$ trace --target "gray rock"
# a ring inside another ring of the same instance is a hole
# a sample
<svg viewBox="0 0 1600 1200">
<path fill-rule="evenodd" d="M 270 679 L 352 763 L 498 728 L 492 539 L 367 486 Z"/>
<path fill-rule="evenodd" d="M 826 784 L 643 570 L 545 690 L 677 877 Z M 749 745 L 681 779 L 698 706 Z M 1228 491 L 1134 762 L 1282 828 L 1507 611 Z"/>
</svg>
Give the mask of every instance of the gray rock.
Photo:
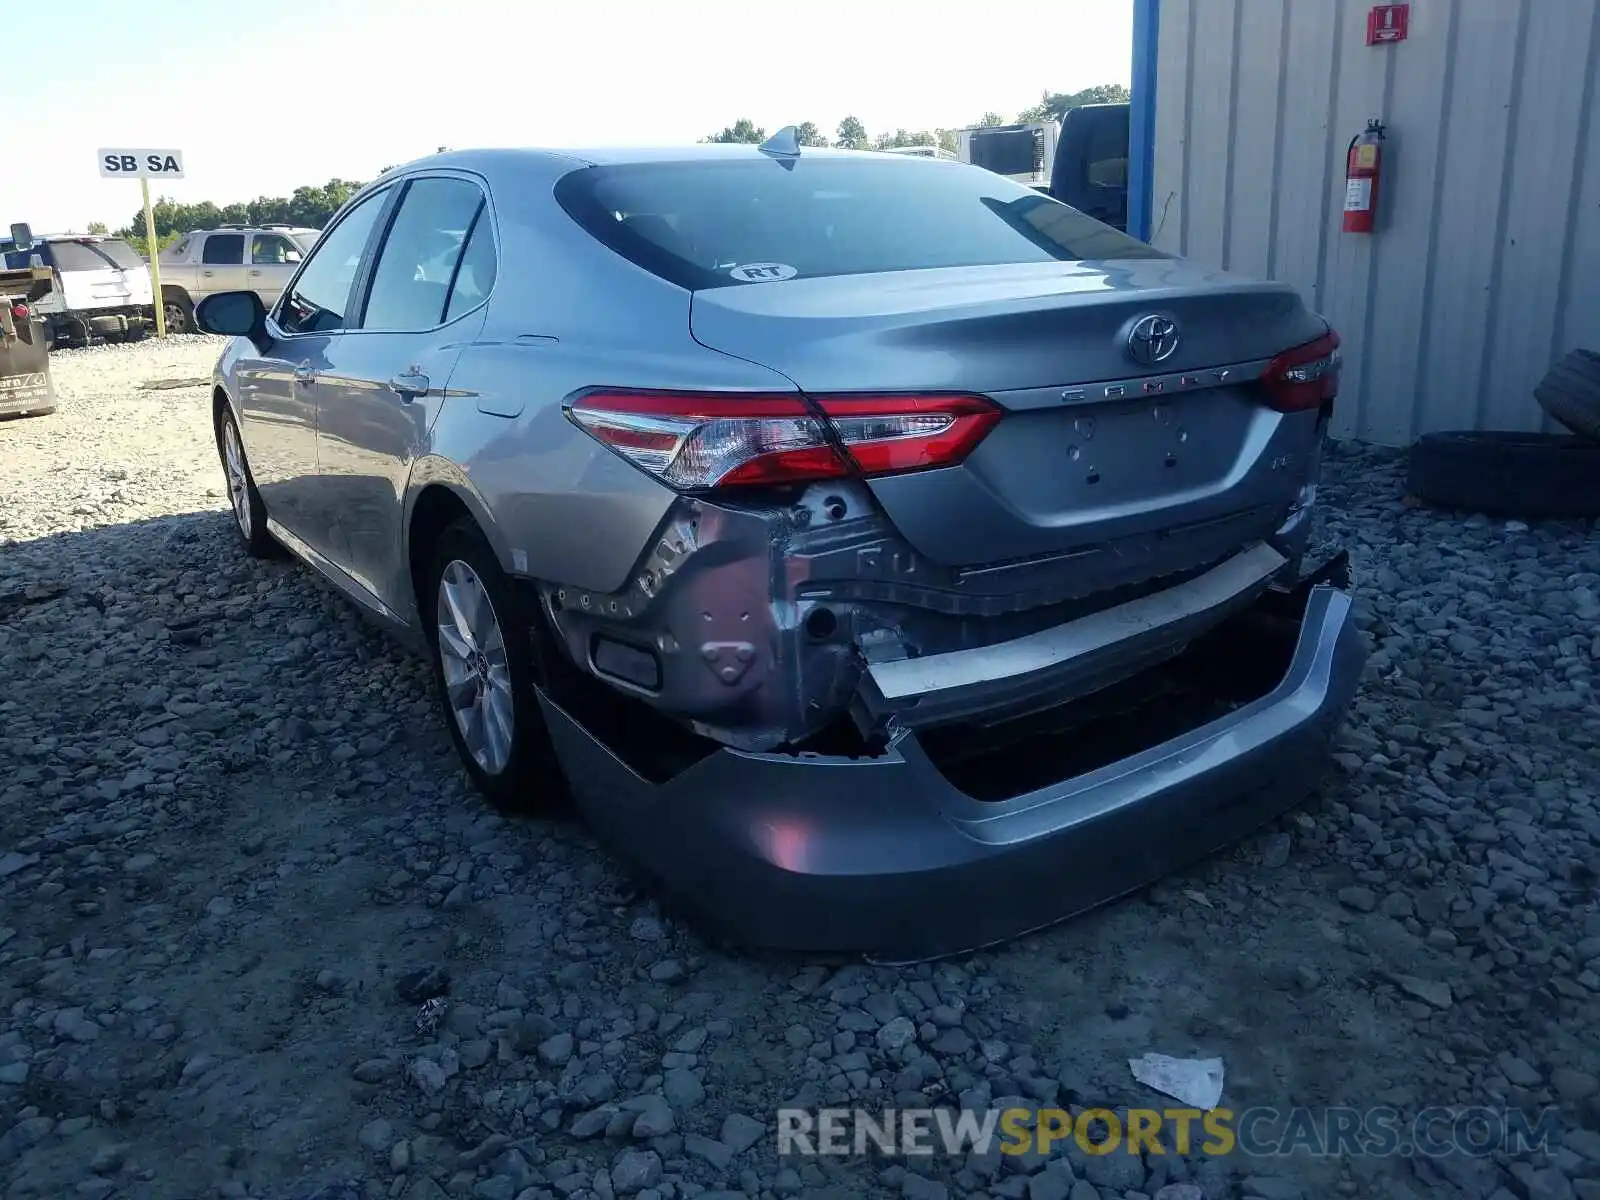
<svg viewBox="0 0 1600 1200">
<path fill-rule="evenodd" d="M 663 1175 L 663 1162 L 654 1150 L 624 1149 L 614 1159 L 610 1174 L 611 1183 L 617 1195 L 633 1195 L 660 1182 Z"/>
<path fill-rule="evenodd" d="M 676 1069 L 666 1072 L 662 1086 L 666 1101 L 676 1112 L 697 1108 L 705 1099 L 705 1089 L 698 1078 L 692 1071 L 684 1069 Z"/>
<path fill-rule="evenodd" d="M 766 1127 L 763 1122 L 742 1114 L 734 1113 L 728 1115 L 723 1121 L 720 1134 L 720 1140 L 731 1149 L 735 1155 L 741 1154 L 752 1146 L 766 1134 Z"/>
<path fill-rule="evenodd" d="M 1337 897 L 1341 904 L 1357 912 L 1364 913 L 1372 912 L 1378 904 L 1376 895 L 1370 888 L 1359 886 L 1350 886 L 1339 889 Z"/>
<path fill-rule="evenodd" d="M 1501 1071 L 1513 1085 L 1526 1088 L 1537 1087 L 1543 1082 L 1541 1074 L 1524 1060 L 1508 1053 L 1503 1052 L 1497 1058 L 1497 1063 Z"/>
<path fill-rule="evenodd" d="M 887 1022 L 876 1032 L 875 1039 L 879 1047 L 887 1051 L 893 1052 L 901 1049 L 916 1039 L 916 1026 L 908 1017 L 900 1016 Z"/>
<path fill-rule="evenodd" d="M 1453 1000 L 1451 989 L 1448 983 L 1423 979 L 1408 975 L 1394 975 L 1393 980 L 1407 994 L 1413 996 L 1438 1009 L 1447 1009 L 1452 1006 Z"/>
<path fill-rule="evenodd" d="M 563 1066 L 571 1059 L 575 1046 L 575 1041 L 571 1033 L 563 1032 L 554 1035 L 539 1043 L 536 1049 L 539 1059 L 548 1065 Z"/>
<path fill-rule="evenodd" d="M 362 1125 L 357 1138 L 364 1147 L 376 1154 L 386 1154 L 395 1141 L 396 1134 L 393 1125 L 387 1119 L 377 1118 Z"/>
</svg>

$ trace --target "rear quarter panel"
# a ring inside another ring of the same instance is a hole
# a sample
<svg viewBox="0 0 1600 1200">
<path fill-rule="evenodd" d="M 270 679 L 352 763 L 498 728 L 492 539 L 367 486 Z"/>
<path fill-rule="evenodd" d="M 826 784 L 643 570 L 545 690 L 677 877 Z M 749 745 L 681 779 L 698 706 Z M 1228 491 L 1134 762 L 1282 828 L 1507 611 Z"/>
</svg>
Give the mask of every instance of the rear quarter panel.
<svg viewBox="0 0 1600 1200">
<path fill-rule="evenodd" d="M 689 334 L 690 294 L 637 268 L 584 233 L 556 204 L 550 190 L 565 168 L 486 174 L 500 255 L 483 334 L 466 347 L 449 381 L 447 398 L 432 431 L 429 459 L 408 502 L 413 503 L 425 478 L 455 478 L 481 508 L 486 532 L 509 573 L 596 591 L 618 590 L 648 547 L 677 494 L 607 449 L 564 416 L 563 401 L 579 390 L 601 387 L 795 390 L 792 382 L 770 369 L 700 346 Z"/>
</svg>

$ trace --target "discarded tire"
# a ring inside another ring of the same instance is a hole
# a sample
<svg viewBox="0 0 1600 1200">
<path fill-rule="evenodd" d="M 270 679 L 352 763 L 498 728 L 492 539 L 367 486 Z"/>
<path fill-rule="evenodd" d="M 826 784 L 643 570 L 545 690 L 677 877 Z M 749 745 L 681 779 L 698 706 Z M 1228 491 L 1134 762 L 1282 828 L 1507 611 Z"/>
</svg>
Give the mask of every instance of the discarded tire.
<svg viewBox="0 0 1600 1200">
<path fill-rule="evenodd" d="M 1410 451 L 1407 490 L 1413 495 L 1437 507 L 1477 512 L 1495 516 L 1535 518 L 1600 518 L 1600 443 L 1571 435 L 1510 432 L 1447 432 L 1424 435 Z"/>
<path fill-rule="evenodd" d="M 1550 417 L 1577 435 L 1600 443 L 1600 352 L 1580 349 L 1573 351 L 1555 363 L 1535 390 L 1535 399 Z"/>
</svg>

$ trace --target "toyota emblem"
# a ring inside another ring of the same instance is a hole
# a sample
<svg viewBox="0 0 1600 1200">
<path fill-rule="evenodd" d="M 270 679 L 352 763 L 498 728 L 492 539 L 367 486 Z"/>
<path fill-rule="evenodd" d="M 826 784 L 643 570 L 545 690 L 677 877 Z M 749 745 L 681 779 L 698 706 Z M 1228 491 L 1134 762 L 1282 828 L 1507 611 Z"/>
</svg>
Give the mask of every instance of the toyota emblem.
<svg viewBox="0 0 1600 1200">
<path fill-rule="evenodd" d="M 1148 366 L 1163 362 L 1175 355 L 1180 339 L 1176 323 L 1170 319 L 1156 314 L 1149 314 L 1139 319 L 1129 332 L 1127 346 L 1130 357 L 1137 363 Z"/>
</svg>

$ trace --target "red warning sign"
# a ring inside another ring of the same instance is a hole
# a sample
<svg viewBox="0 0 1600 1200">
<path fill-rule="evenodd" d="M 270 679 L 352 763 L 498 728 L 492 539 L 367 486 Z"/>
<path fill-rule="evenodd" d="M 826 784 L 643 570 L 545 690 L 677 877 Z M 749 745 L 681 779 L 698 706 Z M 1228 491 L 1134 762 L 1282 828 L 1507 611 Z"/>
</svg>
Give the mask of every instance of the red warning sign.
<svg viewBox="0 0 1600 1200">
<path fill-rule="evenodd" d="M 1410 3 L 1377 4 L 1370 9 L 1367 22 L 1366 45 L 1388 44 L 1405 40 L 1408 33 Z"/>
</svg>

